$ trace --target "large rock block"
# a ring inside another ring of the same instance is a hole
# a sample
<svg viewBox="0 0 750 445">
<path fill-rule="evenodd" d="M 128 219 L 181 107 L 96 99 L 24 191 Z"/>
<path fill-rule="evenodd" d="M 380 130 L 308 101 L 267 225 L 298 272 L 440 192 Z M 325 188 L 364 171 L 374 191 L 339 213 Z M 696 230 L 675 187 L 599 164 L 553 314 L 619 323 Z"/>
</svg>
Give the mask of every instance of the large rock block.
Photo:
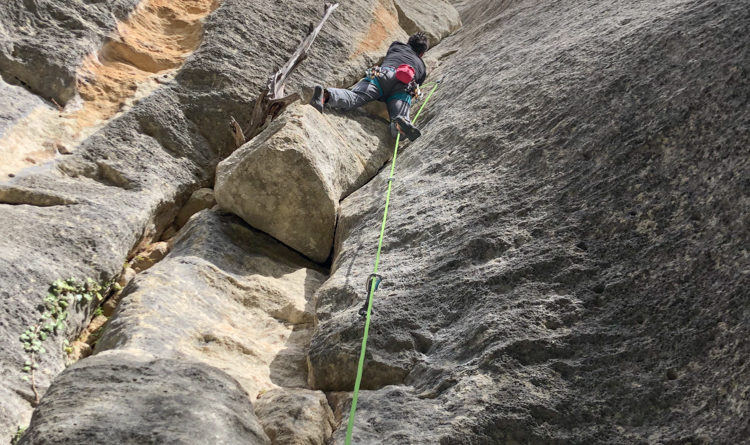
<svg viewBox="0 0 750 445">
<path fill-rule="evenodd" d="M 125 290 L 119 305 L 103 332 L 94 353 L 114 349 L 136 349 L 163 357 L 177 358 L 184 357 L 222 369 L 238 380 L 252 398 L 264 391 L 284 386 L 304 387 L 306 383 L 305 351 L 311 335 L 314 316 L 314 292 L 325 277 L 311 263 L 271 238 L 250 228 L 236 216 L 204 210 L 192 218 L 179 234 L 173 249 L 167 257 L 134 279 Z"/>
<path fill-rule="evenodd" d="M 391 140 L 385 124 L 375 119 L 357 114 L 346 116 L 331 114 L 322 115 L 308 105 L 294 105 L 255 138 L 240 148 L 217 166 L 215 193 L 218 204 L 224 209 L 239 215 L 252 226 L 267 233 L 315 261 L 322 262 L 328 258 L 331 250 L 340 200 L 371 178 L 389 157 Z"/>
<path fill-rule="evenodd" d="M 271 390 L 262 394 L 255 403 L 255 411 L 260 420 L 265 432 L 274 444 L 295 445 L 325 445 L 330 437 L 335 426 L 333 413 L 323 392 L 299 388 L 283 388 Z"/>
<path fill-rule="evenodd" d="M 429 38 L 430 46 L 433 46 L 441 40 L 461 27 L 461 19 L 457 10 L 448 2 L 441 0 L 427 2 L 416 0 L 393 0 L 398 11 L 401 26 L 407 33 L 412 34 L 418 31 L 423 31 Z"/>
<path fill-rule="evenodd" d="M 62 373 L 50 388 L 33 415 L 31 423 L 19 444 L 67 444 L 98 443 L 139 444 L 150 443 L 271 445 L 271 441 L 265 434 L 253 411 L 253 407 L 245 391 L 226 373 L 204 364 L 182 360 L 166 359 L 135 351 L 110 351 L 79 362 Z"/>
</svg>

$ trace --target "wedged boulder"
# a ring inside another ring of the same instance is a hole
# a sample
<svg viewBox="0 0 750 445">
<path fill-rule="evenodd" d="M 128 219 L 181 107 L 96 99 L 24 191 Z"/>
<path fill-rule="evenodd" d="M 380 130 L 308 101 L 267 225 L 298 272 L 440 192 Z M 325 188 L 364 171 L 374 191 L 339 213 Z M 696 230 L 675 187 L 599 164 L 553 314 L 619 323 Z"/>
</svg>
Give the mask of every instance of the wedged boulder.
<svg viewBox="0 0 750 445">
<path fill-rule="evenodd" d="M 167 255 L 170 247 L 168 242 L 160 241 L 150 245 L 142 252 L 136 255 L 130 262 L 130 266 L 137 274 L 151 267 Z"/>
<path fill-rule="evenodd" d="M 401 26 L 408 34 L 412 34 L 418 31 L 423 31 L 427 36 L 432 47 L 445 37 L 457 30 L 461 27 L 461 19 L 457 10 L 448 2 L 440 0 L 426 2 L 417 0 L 393 0 L 399 15 L 399 22 Z"/>
<path fill-rule="evenodd" d="M 33 414 L 31 423 L 19 444 L 67 444 L 96 443 L 141 444 L 147 443 L 220 444 L 271 444 L 256 417 L 248 395 L 232 377 L 216 368 L 197 362 L 161 358 L 141 351 L 109 351 L 81 361 L 70 367 L 57 378 Z"/>
<path fill-rule="evenodd" d="M 253 227 L 263 231 L 317 262 L 326 261 L 331 250 L 340 200 L 369 180 L 390 156 L 392 139 L 384 122 L 356 113 L 341 115 L 329 113 L 322 115 L 309 105 L 292 105 L 264 131 L 219 164 L 217 168 L 215 192 L 217 203 L 224 209 L 240 216 Z"/>
<path fill-rule="evenodd" d="M 260 421 L 266 434 L 273 444 L 284 445 L 324 445 L 330 437 L 335 426 L 333 413 L 323 392 L 300 388 L 281 388 L 268 391 L 259 396 L 258 400 L 254 402 L 256 414 Z"/>
<path fill-rule="evenodd" d="M 134 279 L 126 289 L 116 310 L 103 332 L 95 349 L 95 354 L 112 349 L 136 349 L 165 358 L 184 358 L 205 363 L 223 370 L 235 377 L 251 396 L 281 386 L 305 387 L 306 383 L 305 350 L 310 338 L 314 316 L 314 292 L 324 279 L 324 275 L 310 262 L 268 236 L 250 228 L 236 216 L 205 210 L 192 217 L 177 237 L 173 250 L 161 261 Z"/>
</svg>

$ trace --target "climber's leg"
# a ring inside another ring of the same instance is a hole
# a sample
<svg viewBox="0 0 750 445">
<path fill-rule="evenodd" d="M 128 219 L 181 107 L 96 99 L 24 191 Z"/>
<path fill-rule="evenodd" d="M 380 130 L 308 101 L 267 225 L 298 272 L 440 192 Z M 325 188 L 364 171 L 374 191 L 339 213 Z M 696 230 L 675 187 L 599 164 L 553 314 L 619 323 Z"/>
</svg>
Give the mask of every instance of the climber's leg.
<svg viewBox="0 0 750 445">
<path fill-rule="evenodd" d="M 390 130 L 393 137 L 395 137 L 400 132 L 413 141 L 419 137 L 421 133 L 411 122 L 409 115 L 411 104 L 407 101 L 393 98 L 387 104 L 390 117 L 391 117 Z"/>
<path fill-rule="evenodd" d="M 338 109 L 344 111 L 359 107 L 380 97 L 380 92 L 376 85 L 364 78 L 351 89 L 330 88 L 322 89 L 321 86 L 319 94 L 317 86 L 312 101 L 316 101 L 316 93 L 318 93 L 318 98 L 324 103 L 319 109 L 314 102 L 310 103 L 322 112 L 322 107 L 328 107 Z"/>
</svg>

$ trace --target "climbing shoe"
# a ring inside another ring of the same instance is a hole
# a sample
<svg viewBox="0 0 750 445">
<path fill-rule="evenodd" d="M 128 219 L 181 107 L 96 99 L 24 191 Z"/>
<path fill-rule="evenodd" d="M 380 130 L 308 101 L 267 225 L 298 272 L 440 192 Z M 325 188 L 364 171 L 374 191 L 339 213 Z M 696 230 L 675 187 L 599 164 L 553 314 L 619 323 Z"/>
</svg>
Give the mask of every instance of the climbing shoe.
<svg viewBox="0 0 750 445">
<path fill-rule="evenodd" d="M 324 101 L 323 103 L 324 95 L 324 88 L 320 85 L 315 85 L 313 93 L 310 103 L 313 107 L 321 113 L 323 113 L 324 107 Z"/>
<path fill-rule="evenodd" d="M 421 134 L 420 130 L 417 128 L 403 116 L 398 116 L 393 120 L 396 126 L 400 133 L 404 134 L 409 140 L 413 141 L 422 135 Z"/>
</svg>

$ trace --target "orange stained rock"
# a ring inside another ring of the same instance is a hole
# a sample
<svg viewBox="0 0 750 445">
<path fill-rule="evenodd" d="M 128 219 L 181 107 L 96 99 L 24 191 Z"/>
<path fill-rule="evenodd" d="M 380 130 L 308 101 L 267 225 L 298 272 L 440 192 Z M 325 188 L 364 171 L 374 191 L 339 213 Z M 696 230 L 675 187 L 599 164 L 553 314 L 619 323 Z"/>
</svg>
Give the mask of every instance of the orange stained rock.
<svg viewBox="0 0 750 445">
<path fill-rule="evenodd" d="M 397 12 L 386 6 L 380 0 L 373 13 L 373 19 L 363 39 L 359 42 L 357 47 L 352 56 L 353 57 L 366 53 L 380 49 L 384 43 L 391 43 L 388 41 L 396 36 L 400 28 L 398 20 Z"/>
<path fill-rule="evenodd" d="M 157 79 L 168 80 L 202 41 L 202 19 L 219 6 L 219 0 L 143 0 L 124 22 L 119 23 L 116 30 L 98 51 L 87 56 L 79 68 L 77 76 L 77 88 L 81 101 L 69 103 L 63 111 L 50 107 L 39 107 L 17 122 L 0 137 L 0 158 L 4 161 L 0 166 L 0 181 L 25 168 L 52 159 L 59 153 L 70 153 L 81 142 L 127 106 L 131 100 L 151 93 L 158 85 Z"/>
<path fill-rule="evenodd" d="M 78 92 L 84 102 L 82 109 L 74 113 L 79 125 L 86 126 L 110 117 L 119 111 L 127 99 L 134 95 L 139 83 L 158 73 L 179 68 L 184 62 L 185 58 L 197 48 L 202 38 L 202 19 L 219 5 L 217 0 L 145 0 L 126 20 L 118 25 L 116 35 L 107 41 L 97 54 L 92 54 L 85 59 L 78 73 Z"/>
</svg>

